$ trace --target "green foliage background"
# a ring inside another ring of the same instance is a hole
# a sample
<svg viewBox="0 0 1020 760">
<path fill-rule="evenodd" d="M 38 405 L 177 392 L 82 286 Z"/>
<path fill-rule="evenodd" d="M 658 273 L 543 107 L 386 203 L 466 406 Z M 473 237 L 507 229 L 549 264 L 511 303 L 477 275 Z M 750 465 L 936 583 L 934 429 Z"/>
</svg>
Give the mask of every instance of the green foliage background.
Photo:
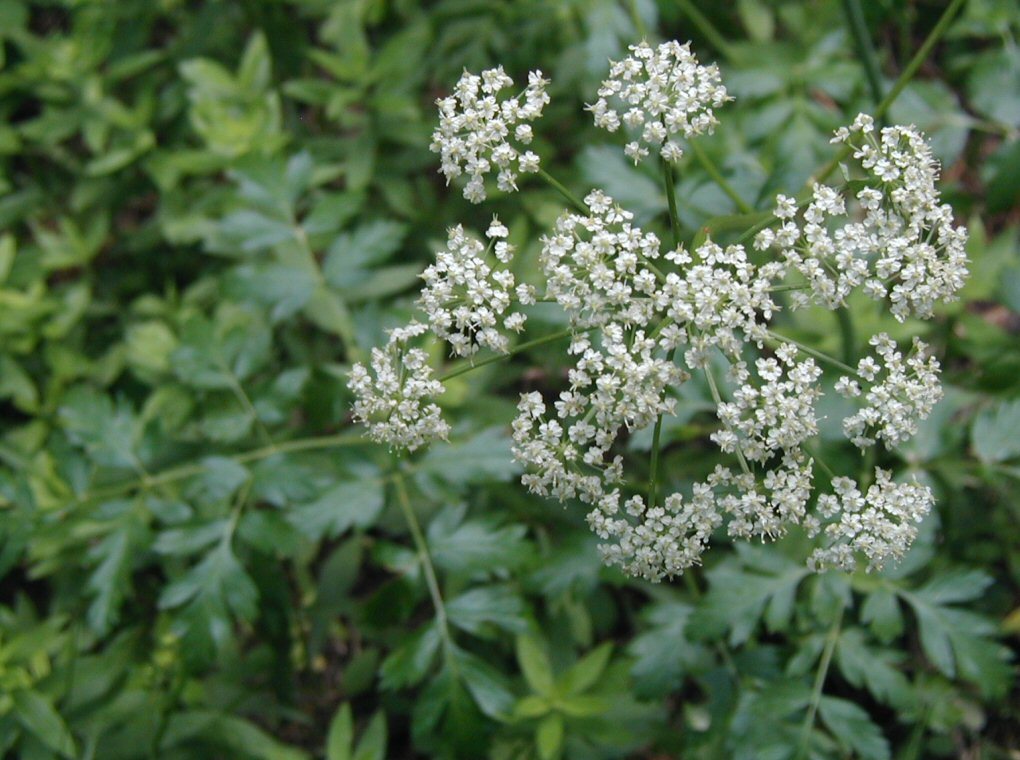
<svg viewBox="0 0 1020 760">
<path fill-rule="evenodd" d="M 1017 693 L 1010 653 L 1020 632 L 1020 265 L 1016 230 L 1020 217 L 1020 6 L 1011 0 L 969 0 L 889 114 L 926 130 L 944 167 L 946 196 L 971 227 L 973 274 L 962 300 L 929 324 L 905 324 L 899 336 L 920 333 L 944 356 L 948 394 L 916 440 L 878 464 L 916 473 L 936 490 L 939 505 L 905 562 L 880 574 L 805 574 L 806 540 L 712 548 L 703 571 L 656 587 L 602 569 L 581 513 L 529 497 L 516 483 L 506 430 L 521 388 L 554 388 L 565 368 L 556 346 L 458 377 L 442 400 L 457 427 L 450 443 L 405 460 L 364 442 L 349 420 L 345 372 L 410 311 L 419 273 L 452 223 L 480 225 L 496 210 L 527 254 L 521 276 L 533 279 L 536 238 L 563 206 L 541 186 L 473 208 L 443 184 L 428 146 L 434 102 L 462 72 L 503 64 L 515 77 L 539 67 L 552 79 L 553 104 L 538 129 L 538 152 L 577 193 L 600 185 L 653 229 L 665 230 L 665 197 L 656 177 L 632 166 L 582 112 L 612 58 L 637 39 L 636 20 L 658 38 L 692 39 L 702 61 L 718 60 L 733 96 L 716 135 L 699 143 L 745 201 L 765 209 L 777 191 L 795 191 L 830 157 L 829 132 L 874 104 L 841 2 L 766 0 L 714 3 L 595 0 L 117 0 L 0 0 L 0 756 L 24 758 L 503 758 L 1001 758 L 1020 744 Z M 948 4 L 929 0 L 880 0 L 863 4 L 886 91 Z M 714 464 L 707 391 L 690 383 L 665 431 L 664 476 L 678 487 Z M 680 216 L 689 233 L 735 206 L 691 156 L 679 167 Z M 787 333 L 838 353 L 836 326 L 805 315 L 788 318 Z M 839 443 L 838 413 L 825 456 L 852 473 L 860 458 Z M 629 444 L 640 456 L 650 439 L 637 434 Z M 879 318 L 862 310 L 861 333 Z"/>
</svg>

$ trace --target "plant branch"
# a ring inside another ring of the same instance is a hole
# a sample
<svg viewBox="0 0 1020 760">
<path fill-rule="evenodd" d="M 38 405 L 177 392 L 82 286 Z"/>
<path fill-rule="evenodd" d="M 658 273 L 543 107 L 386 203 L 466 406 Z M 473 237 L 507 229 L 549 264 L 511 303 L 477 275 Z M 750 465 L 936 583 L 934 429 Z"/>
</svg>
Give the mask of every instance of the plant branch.
<svg viewBox="0 0 1020 760">
<path fill-rule="evenodd" d="M 734 203 L 739 211 L 744 214 L 754 214 L 754 208 L 742 198 L 725 178 L 708 155 L 694 139 L 687 142 L 695 157 L 713 180 Z"/>
<path fill-rule="evenodd" d="M 767 331 L 768 337 L 777 342 L 785 342 L 795 345 L 798 349 L 811 356 L 827 363 L 853 376 L 857 376 L 857 371 L 852 367 L 824 353 L 810 347 L 798 341 L 771 331 Z"/>
<path fill-rule="evenodd" d="M 818 708 L 823 694 L 824 685 L 836 645 L 838 642 L 843 616 L 842 606 L 828 633 L 816 676 L 807 714 L 801 730 L 800 740 L 795 760 L 806 760 L 809 756 L 810 738 Z"/>
<path fill-rule="evenodd" d="M 559 193 L 570 203 L 582 213 L 587 215 L 591 212 L 586 205 L 568 190 L 565 186 L 543 169 L 539 167 L 538 175 L 551 187 Z"/>
<path fill-rule="evenodd" d="M 506 360 L 518 354 L 535 347 L 571 336 L 577 333 L 588 332 L 588 330 L 576 331 L 568 328 L 554 333 L 519 344 L 505 354 L 498 354 L 474 363 L 470 363 L 449 371 L 438 378 L 442 382 L 490 364 Z"/>
<path fill-rule="evenodd" d="M 953 19 L 966 0 L 952 0 L 932 30 L 902 72 L 892 87 L 875 108 L 874 118 L 881 120 L 894 102 L 913 78 L 932 50 L 945 33 Z M 808 180 L 807 185 L 808 190 L 816 182 L 824 181 L 853 150 L 849 145 L 844 145 L 843 149 L 817 174 Z"/>
<path fill-rule="evenodd" d="M 867 29 L 860 0 L 842 0 L 843 9 L 851 32 L 858 55 L 863 65 L 873 101 L 877 104 L 881 102 L 883 96 L 881 71 L 875 49 Z"/>
<path fill-rule="evenodd" d="M 698 30 L 701 35 L 721 54 L 726 58 L 732 61 L 737 57 L 731 45 L 715 27 L 711 22 L 696 6 L 691 0 L 677 0 L 677 4 Z"/>
<path fill-rule="evenodd" d="M 393 479 L 399 505 L 407 523 L 421 563 L 426 583 L 435 612 L 439 630 L 448 655 L 452 649 L 453 641 L 449 627 L 447 615 L 434 566 L 432 562 L 426 538 L 411 504 L 403 476 L 396 472 Z"/>
</svg>

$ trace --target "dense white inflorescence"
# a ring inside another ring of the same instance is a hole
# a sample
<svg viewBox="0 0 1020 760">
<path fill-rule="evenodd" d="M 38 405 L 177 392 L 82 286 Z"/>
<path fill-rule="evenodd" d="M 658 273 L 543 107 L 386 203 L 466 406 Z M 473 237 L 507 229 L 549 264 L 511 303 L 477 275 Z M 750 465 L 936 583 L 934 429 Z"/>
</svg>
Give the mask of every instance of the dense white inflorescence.
<svg viewBox="0 0 1020 760">
<path fill-rule="evenodd" d="M 519 149 L 531 143 L 533 136 L 532 127 L 527 123 L 540 117 L 549 98 L 545 88 L 549 84 L 540 71 L 530 72 L 528 84 L 523 92 L 515 96 L 506 97 L 504 91 L 513 86 L 513 81 L 500 67 L 484 71 L 480 76 L 465 71 L 455 87 L 453 95 L 437 100 L 440 116 L 439 125 L 433 134 L 430 150 L 441 154 L 441 170 L 448 182 L 466 173 L 469 179 L 463 190 L 464 197 L 475 204 L 486 199 L 485 176 L 496 170 L 498 188 L 506 193 L 515 190 L 519 172 L 532 173 L 539 171 L 539 157 L 533 151 Z"/>
<path fill-rule="evenodd" d="M 938 167 L 924 138 L 913 127 L 893 126 L 883 128 L 877 138 L 872 117 L 860 113 L 850 127 L 839 128 L 833 141 L 849 145 L 866 178 L 850 205 L 837 189 L 816 183 L 812 199 L 798 219 L 799 209 L 794 199 L 779 195 L 775 215 L 780 223 L 778 229 L 765 228 L 756 236 L 755 247 L 759 250 L 776 249 L 785 263 L 805 280 L 807 287 L 793 295 L 794 306 L 817 304 L 832 309 L 845 305 L 850 292 L 859 287 L 870 299 L 888 300 L 891 313 L 901 322 L 909 316 L 931 318 L 935 304 L 953 300 L 967 277 L 966 229 L 954 226 L 951 206 L 941 203 L 937 189 Z M 851 212 L 851 204 L 861 211 L 859 220 Z"/>
<path fill-rule="evenodd" d="M 615 132 L 622 124 L 641 136 L 626 145 L 625 152 L 636 164 L 648 155 L 650 148 L 656 149 L 665 161 L 676 162 L 684 154 L 677 137 L 689 139 L 712 131 L 718 122 L 714 112 L 729 99 L 716 65 L 701 66 L 687 44 L 669 40 L 654 48 L 645 42 L 630 46 L 631 55 L 611 65 L 608 79 L 604 80 L 598 92 L 598 100 L 586 108 L 593 113 L 596 126 Z"/>
<path fill-rule="evenodd" d="M 894 483 L 889 472 L 876 468 L 875 482 L 863 496 L 853 479 L 842 477 L 834 478 L 832 482 L 834 493 L 818 496 L 818 511 L 823 518 L 831 521 L 823 531 L 832 540 L 829 546 L 815 550 L 809 559 L 809 565 L 816 570 L 831 568 L 853 570 L 856 566 L 855 554 L 861 552 L 869 561 L 869 569 L 881 569 L 889 559 L 901 559 L 916 537 L 918 525 L 931 508 L 933 499 L 930 489 L 914 481 L 907 483 Z"/>
<path fill-rule="evenodd" d="M 867 405 L 843 420 L 844 432 L 853 443 L 862 449 L 875 445 L 877 439 L 882 439 L 889 448 L 908 440 L 916 434 L 919 420 L 927 418 L 943 394 L 939 378 L 939 363 L 935 358 L 927 355 L 928 346 L 915 337 L 910 355 L 905 359 L 894 341 L 884 332 L 869 339 L 880 361 L 869 356 L 859 361 L 856 380 L 844 375 L 837 383 L 836 390 L 849 399 L 862 395 L 860 383 L 867 387 L 864 397 Z"/>
<path fill-rule="evenodd" d="M 366 424 L 372 440 L 412 451 L 423 445 L 448 436 L 450 426 L 442 419 L 440 408 L 431 400 L 443 393 L 443 384 L 433 377 L 426 352 L 419 348 L 408 347 L 408 341 L 427 332 L 427 325 L 413 322 L 405 327 L 392 330 L 386 347 L 372 349 L 371 371 L 360 363 L 353 365 L 348 384 L 356 398 L 353 408 L 354 419 Z"/>
<path fill-rule="evenodd" d="M 428 267 L 422 275 L 425 284 L 418 302 L 427 315 L 429 326 L 435 334 L 448 342 L 454 355 L 466 357 L 474 354 L 483 347 L 503 354 L 509 352 L 510 338 L 506 332 L 519 333 L 525 328 L 526 316 L 518 311 L 507 312 L 514 301 L 527 305 L 535 302 L 532 289 L 525 284 L 515 287 L 515 278 L 509 268 L 515 249 L 506 239 L 510 232 L 495 217 L 486 234 L 490 241 L 488 249 L 483 243 L 467 234 L 460 225 L 449 230 L 447 249 L 437 253 L 436 263 Z M 486 259 L 490 248 L 498 265 L 493 267 Z"/>
<path fill-rule="evenodd" d="M 896 484 L 888 471 L 876 469 L 870 486 L 834 474 L 817 457 L 818 403 L 827 386 L 857 405 L 842 423 L 847 437 L 857 447 L 895 446 L 911 438 L 940 398 L 939 365 L 919 339 L 907 354 L 884 332 L 869 339 L 873 352 L 853 367 L 829 359 L 841 372 L 827 385 L 819 353 L 772 330 L 780 290 L 791 307 L 845 308 L 854 290 L 887 304 L 894 318 L 929 317 L 937 303 L 953 299 L 966 277 L 965 236 L 934 188 L 939 169 L 921 135 L 911 127 L 887 127 L 876 133 L 871 117 L 860 115 L 833 140 L 850 146 L 858 175 L 852 193 L 817 183 L 804 201 L 779 195 L 772 223 L 754 237 L 754 251 L 711 241 L 668 249 L 601 189 L 589 192 L 580 211 L 564 212 L 540 242 L 545 298 L 564 310 L 571 332 L 566 388 L 551 400 L 534 390 L 522 394 L 513 426 L 513 454 L 527 469 L 521 480 L 532 492 L 555 500 L 583 502 L 605 562 L 655 582 L 697 564 L 715 532 L 724 529 L 734 539 L 775 538 L 798 525 L 822 543 L 809 559 L 810 567 L 852 569 L 861 555 L 872 569 L 903 555 L 932 504 L 932 492 L 915 481 Z M 535 304 L 535 292 L 514 278 L 508 229 L 494 218 L 483 241 L 456 227 L 427 271 L 419 303 L 428 322 L 393 331 L 387 348 L 373 350 L 371 370 L 356 364 L 351 375 L 356 418 L 367 423 L 373 439 L 412 450 L 449 432 L 433 400 L 442 390 L 422 351 L 406 344 L 426 331 L 447 342 L 454 357 L 513 353 L 512 338 L 527 325 L 521 306 Z M 687 45 L 671 42 L 654 49 L 644 42 L 613 66 L 591 109 L 598 125 L 613 131 L 623 124 L 642 133 L 625 151 L 638 161 L 654 146 L 666 162 L 681 155 L 677 140 L 712 130 L 715 109 L 728 98 L 714 66 L 700 67 Z M 537 170 L 538 158 L 518 152 L 509 141 L 530 142 L 530 125 L 548 100 L 539 73 L 519 98 L 500 101 L 498 94 L 512 84 L 500 68 L 478 77 L 465 73 L 452 97 L 440 100 L 440 125 L 433 142 L 448 178 L 469 173 L 465 196 L 477 202 L 484 198 L 483 178 L 495 164 L 501 189 L 513 189 L 517 171 Z M 675 411 L 674 390 L 697 374 L 704 380 L 714 399 L 719 428 L 708 437 L 724 453 L 735 456 L 734 468 L 720 466 L 688 491 L 659 498 L 655 488 L 625 477 L 621 440 Z"/>
</svg>

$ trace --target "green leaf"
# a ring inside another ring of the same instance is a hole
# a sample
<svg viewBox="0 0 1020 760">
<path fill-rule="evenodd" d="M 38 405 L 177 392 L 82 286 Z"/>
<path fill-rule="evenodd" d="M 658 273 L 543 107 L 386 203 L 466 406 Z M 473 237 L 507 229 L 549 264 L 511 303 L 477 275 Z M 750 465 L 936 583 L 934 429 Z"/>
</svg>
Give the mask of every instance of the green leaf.
<svg viewBox="0 0 1020 760">
<path fill-rule="evenodd" d="M 56 753 L 71 758 L 76 756 L 77 750 L 73 737 L 67 725 L 47 698 L 35 691 L 24 689 L 16 689 L 9 695 L 13 703 L 15 717 L 25 730 Z"/>
<path fill-rule="evenodd" d="M 888 760 L 890 753 L 889 744 L 866 711 L 849 701 L 832 697 L 823 696 L 820 701 L 818 711 L 822 721 L 844 748 L 854 751 L 862 760 Z"/>
<path fill-rule="evenodd" d="M 613 650 L 613 642 L 606 642 L 583 657 L 562 675 L 558 680 L 559 691 L 567 695 L 575 695 L 585 691 L 596 683 L 605 669 Z"/>
<path fill-rule="evenodd" d="M 420 682 L 431 668 L 439 649 L 442 639 L 440 632 L 434 621 L 420 629 L 414 634 L 408 637 L 384 660 L 380 669 L 380 684 L 382 689 L 395 689 L 414 685 Z"/>
<path fill-rule="evenodd" d="M 328 490 L 313 502 L 295 507 L 288 513 L 288 521 L 312 540 L 317 541 L 325 537 L 335 538 L 352 527 L 366 528 L 374 524 L 384 505 L 383 483 L 379 480 L 365 478 L 339 483 Z"/>
<path fill-rule="evenodd" d="M 908 681 L 899 668 L 903 657 L 899 653 L 892 650 L 871 648 L 867 644 L 863 633 L 860 629 L 852 628 L 843 631 L 839 637 L 836 649 L 836 661 L 841 672 L 848 682 L 857 687 L 865 686 L 876 699 L 903 712 L 907 711 L 914 704 L 914 697 Z"/>
<path fill-rule="evenodd" d="M 1020 399 L 1009 401 L 1002 401 L 982 411 L 975 420 L 972 430 L 972 441 L 976 455 L 984 462 L 993 463 L 1005 461 L 1020 456 L 1020 437 L 1016 434 L 1020 426 Z"/>
<path fill-rule="evenodd" d="M 729 558 L 708 572 L 709 591 L 695 617 L 698 625 L 688 625 L 688 635 L 695 635 L 699 638 L 711 636 L 717 631 L 730 629 L 729 642 L 738 646 L 748 640 L 760 620 L 764 619 L 769 631 L 785 631 L 791 617 L 797 588 L 807 573 L 806 569 L 767 547 L 756 547 L 745 544 L 737 544 L 738 558 Z"/>
<path fill-rule="evenodd" d="M 626 651 L 634 660 L 631 671 L 634 681 L 636 694 L 641 697 L 662 696 L 678 689 L 685 675 L 708 657 L 704 647 L 689 641 L 686 630 L 694 610 L 690 604 L 678 601 L 658 602 L 646 610 L 641 633 L 634 637 Z"/>
<path fill-rule="evenodd" d="M 937 668 L 950 678 L 958 676 L 972 682 L 989 698 L 1000 696 L 1008 689 L 1012 678 L 1008 651 L 993 640 L 998 631 L 993 622 L 977 614 L 949 606 L 954 603 L 969 601 L 978 597 L 992 580 L 981 572 L 960 571 L 936 577 L 923 587 L 914 592 L 900 591 L 900 595 L 909 603 L 917 618 L 922 647 L 926 655 Z"/>
<path fill-rule="evenodd" d="M 552 760 L 559 757 L 562 747 L 564 732 L 564 725 L 562 716 L 554 713 L 546 716 L 536 727 L 535 738 L 539 756 L 543 760 Z"/>
<path fill-rule="evenodd" d="M 140 463 L 136 452 L 140 429 L 135 414 L 126 401 L 120 400 L 116 404 L 107 396 L 84 386 L 77 386 L 65 395 L 59 411 L 60 421 L 71 440 L 84 447 L 98 464 L 109 467 L 134 468 Z"/>
<path fill-rule="evenodd" d="M 515 462 L 511 450 L 511 442 L 502 428 L 490 428 L 467 439 L 431 446 L 417 468 L 419 473 L 440 478 L 459 487 L 492 480 L 508 480 L 520 471 L 520 465 Z"/>
<path fill-rule="evenodd" d="M 170 717 L 160 750 L 165 751 L 182 745 L 193 738 L 201 738 L 229 750 L 234 757 L 247 757 L 262 760 L 308 760 L 308 755 L 301 750 L 282 744 L 253 723 L 243 718 L 207 710 L 189 710 L 175 713 Z"/>
<path fill-rule="evenodd" d="M 345 702 L 339 708 L 331 721 L 327 735 L 326 744 L 326 760 L 352 760 L 352 745 L 354 737 L 353 719 L 350 704 Z"/>
<path fill-rule="evenodd" d="M 487 517 L 462 522 L 467 508 L 463 505 L 447 507 L 433 518 L 427 529 L 427 537 L 432 557 L 436 565 L 447 572 L 464 574 L 470 576 L 500 574 L 519 568 L 529 562 L 533 556 L 532 546 L 525 539 L 526 527 L 522 525 L 500 526 L 493 518 Z"/>
<path fill-rule="evenodd" d="M 352 760 L 385 760 L 387 741 L 387 729 L 385 715 L 382 711 L 378 711 L 372 717 L 355 750 Z"/>
<path fill-rule="evenodd" d="M 492 624 L 511 632 L 523 632 L 527 626 L 524 618 L 525 608 L 519 596 L 507 586 L 489 586 L 473 588 L 447 602 L 446 607 L 450 622 L 454 625 L 472 634 L 479 635 L 483 633 L 485 624 Z"/>
<path fill-rule="evenodd" d="M 483 714 L 500 721 L 507 720 L 514 707 L 514 697 L 506 676 L 482 658 L 465 651 L 457 649 L 456 653 L 458 669 L 470 694 Z"/>
<path fill-rule="evenodd" d="M 368 270 L 373 266 L 383 262 L 399 249 L 407 230 L 405 225 L 389 221 L 377 221 L 362 225 L 353 232 L 339 235 L 327 252 L 323 267 L 323 273 L 327 281 L 336 288 L 352 289 L 361 285 L 368 277 Z"/>
<path fill-rule="evenodd" d="M 888 643 L 901 634 L 903 630 L 903 616 L 896 595 L 887 589 L 882 588 L 868 594 L 861 609 L 861 621 L 870 625 L 872 632 L 882 641 Z"/>
<path fill-rule="evenodd" d="M 516 656 L 522 672 L 530 688 L 539 695 L 551 695 L 554 690 L 554 682 L 552 666 L 540 641 L 531 634 L 523 634 L 516 637 Z"/>
</svg>

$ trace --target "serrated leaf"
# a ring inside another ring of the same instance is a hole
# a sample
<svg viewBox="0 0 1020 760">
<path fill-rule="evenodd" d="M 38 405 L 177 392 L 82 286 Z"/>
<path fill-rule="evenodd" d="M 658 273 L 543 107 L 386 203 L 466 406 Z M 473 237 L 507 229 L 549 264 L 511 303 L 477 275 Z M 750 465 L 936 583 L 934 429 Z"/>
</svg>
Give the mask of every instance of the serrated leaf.
<svg viewBox="0 0 1020 760">
<path fill-rule="evenodd" d="M 427 537 L 433 561 L 446 572 L 468 575 L 484 575 L 501 574 L 516 569 L 529 562 L 533 555 L 533 549 L 525 539 L 526 529 L 523 525 L 500 526 L 491 518 L 462 521 L 466 511 L 464 505 L 448 507 L 435 516 L 428 526 Z"/>
<path fill-rule="evenodd" d="M 574 695 L 582 693 L 594 685 L 599 679 L 605 669 L 613 650 L 613 642 L 606 642 L 583 657 L 566 671 L 558 680 L 558 687 L 561 692 L 568 695 Z"/>
<path fill-rule="evenodd" d="M 708 573 L 709 591 L 687 629 L 688 634 L 700 638 L 721 630 L 730 630 L 729 640 L 732 645 L 739 645 L 747 641 L 763 617 L 770 631 L 782 631 L 789 623 L 797 588 L 807 573 L 806 569 L 777 553 L 745 545 L 738 545 L 739 560 L 734 558 L 726 560 Z"/>
<path fill-rule="evenodd" d="M 380 669 L 380 684 L 382 689 L 391 689 L 402 688 L 416 684 L 422 680 L 431 668 L 439 649 L 442 638 L 435 622 L 427 625 L 405 640 L 384 660 Z"/>
<path fill-rule="evenodd" d="M 502 428 L 489 428 L 469 438 L 431 446 L 418 466 L 418 473 L 439 478 L 461 487 L 479 482 L 507 480 L 520 471 L 520 465 L 515 462 L 511 450 L 511 442 Z"/>
<path fill-rule="evenodd" d="M 852 628 L 843 631 L 838 640 L 835 652 L 837 665 L 848 682 L 857 687 L 865 686 L 876 699 L 905 712 L 913 703 L 913 695 L 908 681 L 898 667 L 903 657 L 893 650 L 879 649 L 868 646 L 862 631 Z"/>
<path fill-rule="evenodd" d="M 353 232 L 339 235 L 329 249 L 323 264 L 323 275 L 332 286 L 344 289 L 350 289 L 358 286 L 367 279 L 370 268 L 386 260 L 399 248 L 407 229 L 405 225 L 390 221 L 377 221 L 362 225 Z"/>
<path fill-rule="evenodd" d="M 527 628 L 524 618 L 525 609 L 519 595 L 506 586 L 475 587 L 447 602 L 446 607 L 450 622 L 463 630 L 476 635 L 483 633 L 485 624 L 492 624 L 511 632 L 521 632 Z"/>
<path fill-rule="evenodd" d="M 387 728 L 385 714 L 381 711 L 377 711 L 370 720 L 354 752 L 352 760 L 385 760 L 387 741 Z"/>
<path fill-rule="evenodd" d="M 688 640 L 685 632 L 695 608 L 684 602 L 658 602 L 647 610 L 644 616 L 645 624 L 641 633 L 634 637 L 627 649 L 627 653 L 634 659 L 631 670 L 637 694 L 642 697 L 661 696 L 674 691 L 679 687 L 685 674 L 705 660 L 706 653 L 703 647 Z"/>
<path fill-rule="evenodd" d="M 53 751 L 65 757 L 73 758 L 77 752 L 74 739 L 68 727 L 50 701 L 38 692 L 26 689 L 16 689 L 9 695 L 13 705 L 15 717 L 25 730 Z"/>
<path fill-rule="evenodd" d="M 952 602 L 967 601 L 976 597 L 989 582 L 988 576 L 978 572 L 958 572 L 937 577 L 915 592 L 900 591 L 900 594 L 912 608 L 917 618 L 922 647 L 926 655 L 937 668 L 950 678 L 958 676 L 974 683 L 988 697 L 1002 695 L 1011 681 L 1008 651 L 993 640 L 998 632 L 994 623 L 980 615 L 949 606 Z"/>
<path fill-rule="evenodd" d="M 456 654 L 459 672 L 464 681 L 466 687 L 480 710 L 486 715 L 497 720 L 506 720 L 513 709 L 514 699 L 507 677 L 500 671 L 481 658 L 463 650 L 457 650 Z"/>
<path fill-rule="evenodd" d="M 982 411 L 976 419 L 972 428 L 972 441 L 975 453 L 984 462 L 992 463 L 1005 461 L 1020 456 L 1020 437 L 1016 434 L 1020 426 L 1020 399 L 1000 402 Z"/>
<path fill-rule="evenodd" d="M 821 720 L 843 746 L 854 751 L 861 760 L 887 760 L 890 756 L 890 748 L 887 741 L 866 711 L 849 701 L 832 697 L 824 696 L 820 699 L 818 711 Z"/>
<path fill-rule="evenodd" d="M 345 702 L 339 708 L 331 721 L 327 735 L 326 744 L 326 760 L 352 760 L 351 756 L 354 733 L 353 719 L 350 704 Z"/>
<path fill-rule="evenodd" d="M 536 744 L 540 759 L 545 760 L 553 760 L 559 756 L 562 748 L 564 733 L 564 725 L 562 716 L 554 713 L 547 716 L 541 720 L 536 729 Z"/>
<path fill-rule="evenodd" d="M 312 540 L 318 541 L 325 537 L 335 538 L 352 527 L 366 528 L 374 524 L 384 505 L 383 483 L 379 480 L 365 478 L 339 483 L 328 490 L 313 502 L 295 507 L 288 514 L 288 521 Z"/>
<path fill-rule="evenodd" d="M 532 690 L 540 695 L 551 695 L 554 690 L 554 678 L 551 664 L 540 641 L 531 634 L 518 635 L 516 642 L 516 652 L 517 660 L 525 679 Z"/>
<path fill-rule="evenodd" d="M 903 632 L 903 616 L 896 595 L 886 589 L 879 589 L 868 594 L 861 609 L 861 622 L 869 624 L 872 631 L 879 639 L 887 643 L 891 641 Z"/>
</svg>

